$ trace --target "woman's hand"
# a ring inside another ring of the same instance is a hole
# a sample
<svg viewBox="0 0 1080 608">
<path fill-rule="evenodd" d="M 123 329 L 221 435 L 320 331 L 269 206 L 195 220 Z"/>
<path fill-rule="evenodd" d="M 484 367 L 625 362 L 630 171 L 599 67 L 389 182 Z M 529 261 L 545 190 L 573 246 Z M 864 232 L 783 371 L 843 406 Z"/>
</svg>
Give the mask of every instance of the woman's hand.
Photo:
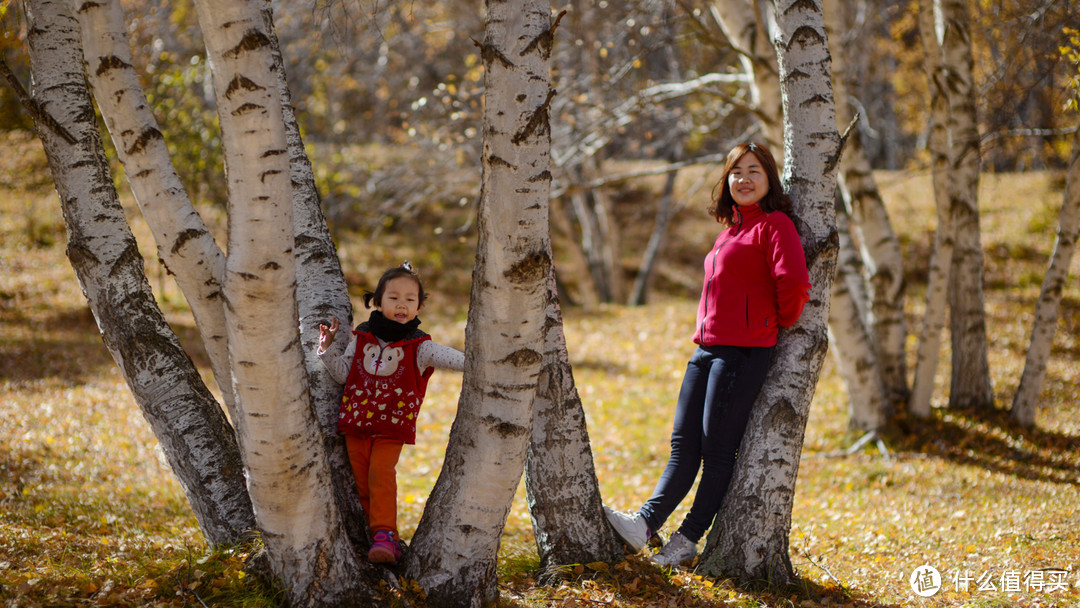
<svg viewBox="0 0 1080 608">
<path fill-rule="evenodd" d="M 334 317 L 329 327 L 322 324 L 319 325 L 320 332 L 319 343 L 319 348 L 320 352 L 325 352 L 333 342 L 339 327 L 339 321 Z"/>
</svg>

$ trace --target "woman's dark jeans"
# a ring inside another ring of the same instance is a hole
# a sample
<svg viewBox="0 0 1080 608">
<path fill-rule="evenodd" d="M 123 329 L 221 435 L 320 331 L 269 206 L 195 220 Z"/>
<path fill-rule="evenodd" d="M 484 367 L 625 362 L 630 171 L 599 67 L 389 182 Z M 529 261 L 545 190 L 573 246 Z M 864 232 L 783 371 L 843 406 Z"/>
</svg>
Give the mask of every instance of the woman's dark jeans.
<svg viewBox="0 0 1080 608">
<path fill-rule="evenodd" d="M 765 380 L 771 361 L 774 347 L 747 347 L 711 346 L 698 348 L 688 363 L 675 412 L 669 460 L 651 497 L 639 511 L 653 531 L 658 530 L 690 490 L 701 467 L 702 475 L 693 505 L 678 531 L 695 544 L 709 527 L 719 510 L 732 476 L 738 449 L 746 428 L 751 409 Z"/>
</svg>

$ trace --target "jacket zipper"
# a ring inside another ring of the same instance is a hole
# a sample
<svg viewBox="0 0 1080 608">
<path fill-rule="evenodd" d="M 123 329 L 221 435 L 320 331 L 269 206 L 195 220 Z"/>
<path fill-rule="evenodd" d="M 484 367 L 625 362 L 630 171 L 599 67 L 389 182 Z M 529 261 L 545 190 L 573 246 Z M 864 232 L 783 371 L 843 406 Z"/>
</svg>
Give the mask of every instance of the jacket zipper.
<svg viewBox="0 0 1080 608">
<path fill-rule="evenodd" d="M 742 224 L 742 214 L 740 210 L 736 209 L 735 211 L 738 216 L 738 222 L 731 237 L 719 244 L 714 251 L 711 271 L 710 275 L 706 278 L 705 287 L 705 309 L 702 318 L 702 322 L 698 338 L 704 344 L 704 333 L 709 307 L 711 291 L 711 280 L 715 275 L 716 260 L 721 249 L 725 245 L 738 235 Z"/>
</svg>

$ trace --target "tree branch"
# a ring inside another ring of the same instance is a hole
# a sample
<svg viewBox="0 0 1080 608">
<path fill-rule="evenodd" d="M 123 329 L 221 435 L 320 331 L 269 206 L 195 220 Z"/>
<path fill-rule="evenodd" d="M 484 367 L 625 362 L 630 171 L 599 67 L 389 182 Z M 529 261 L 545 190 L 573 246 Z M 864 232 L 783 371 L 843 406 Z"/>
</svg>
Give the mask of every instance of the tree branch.
<svg viewBox="0 0 1080 608">
<path fill-rule="evenodd" d="M 73 136 L 55 119 L 31 97 L 3 57 L 0 57 L 0 72 L 9 85 L 24 108 L 34 120 L 36 124 L 45 124 L 64 139 L 68 144 L 75 144 L 78 140 Z"/>
</svg>

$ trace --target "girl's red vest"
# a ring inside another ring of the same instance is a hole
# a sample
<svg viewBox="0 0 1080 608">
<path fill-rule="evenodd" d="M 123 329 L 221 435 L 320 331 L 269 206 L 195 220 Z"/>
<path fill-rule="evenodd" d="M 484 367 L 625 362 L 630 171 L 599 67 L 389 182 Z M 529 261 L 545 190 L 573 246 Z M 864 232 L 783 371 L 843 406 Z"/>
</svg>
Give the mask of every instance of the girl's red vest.
<svg viewBox="0 0 1080 608">
<path fill-rule="evenodd" d="M 375 336 L 358 328 L 354 333 L 358 342 L 346 383 L 339 415 L 338 429 L 341 433 L 358 437 L 382 436 L 398 439 L 409 445 L 415 442 L 416 422 L 433 368 L 423 373 L 418 369 L 417 355 L 420 344 L 431 339 L 425 332 L 416 331 L 405 339 L 382 347 Z"/>
</svg>

